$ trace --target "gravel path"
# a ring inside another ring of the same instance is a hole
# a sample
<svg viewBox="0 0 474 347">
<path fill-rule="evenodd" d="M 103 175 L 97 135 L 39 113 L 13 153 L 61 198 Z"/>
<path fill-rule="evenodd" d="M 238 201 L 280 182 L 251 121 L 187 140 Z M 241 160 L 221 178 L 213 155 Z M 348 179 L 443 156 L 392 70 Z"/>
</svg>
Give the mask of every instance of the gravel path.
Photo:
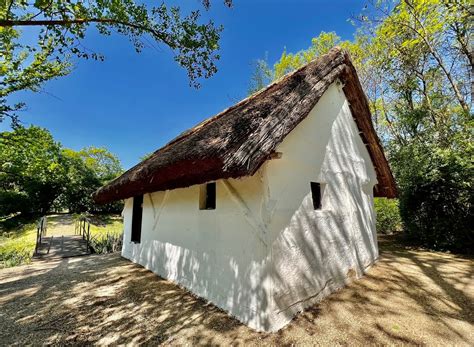
<svg viewBox="0 0 474 347">
<path fill-rule="evenodd" d="M 49 344 L 160 344 L 182 345 L 187 344 L 218 344 L 321 345 L 414 344 L 443 345 L 474 345 L 474 260 L 445 254 L 406 249 L 387 240 L 381 244 L 381 259 L 364 277 L 301 314 L 282 330 L 273 334 L 254 332 L 211 305 L 192 296 L 188 292 L 115 254 L 64 259 L 56 261 L 39 261 L 30 265 L 0 270 L 0 345 Z"/>
</svg>

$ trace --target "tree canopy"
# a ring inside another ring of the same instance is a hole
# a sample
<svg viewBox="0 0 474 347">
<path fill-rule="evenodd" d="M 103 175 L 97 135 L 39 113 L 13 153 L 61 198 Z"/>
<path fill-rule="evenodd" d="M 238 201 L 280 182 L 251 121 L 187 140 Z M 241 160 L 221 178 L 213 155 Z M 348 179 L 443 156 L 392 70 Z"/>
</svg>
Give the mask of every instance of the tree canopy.
<svg viewBox="0 0 474 347">
<path fill-rule="evenodd" d="M 66 181 L 64 165 L 65 162 L 61 152 L 61 146 L 55 141 L 47 130 L 37 127 L 19 128 L 13 132 L 5 132 L 0 135 L 0 182 L 1 190 L 0 194 L 1 215 L 6 215 L 10 213 L 21 211 L 25 213 L 45 213 L 50 207 L 59 194 Z"/>
<path fill-rule="evenodd" d="M 120 204 L 116 204 L 100 207 L 93 204 L 91 194 L 102 185 L 121 174 L 123 170 L 117 157 L 104 148 L 87 147 L 79 151 L 63 148 L 60 143 L 56 142 L 47 130 L 36 126 L 26 127 L 17 127 L 14 131 L 0 133 L 0 217 L 19 212 L 28 215 L 43 214 L 53 209 L 58 210 L 67 210 L 74 212 L 112 210 L 116 211 Z"/>
<path fill-rule="evenodd" d="M 469 47 L 470 19 L 470 2 L 466 0 L 408 0 L 396 1 L 383 0 L 375 2 L 358 16 L 351 19 L 358 29 L 354 39 L 344 41 L 334 32 L 327 33 L 323 32 L 312 40 L 310 47 L 295 53 L 283 52 L 280 58 L 272 67 L 264 60 L 260 60 L 250 82 L 252 92 L 256 91 L 272 80 L 277 79 L 327 51 L 335 45 L 341 46 L 349 52 L 369 100 L 375 127 L 385 147 L 400 190 L 400 206 L 406 233 L 425 245 L 440 249 L 468 250 L 474 246 L 473 223 L 474 171 L 472 91 L 473 54 Z"/>
<path fill-rule="evenodd" d="M 198 80 L 202 77 L 207 78 L 211 76 L 217 71 L 216 62 L 219 58 L 218 52 L 220 35 L 223 28 L 212 21 L 201 23 L 199 9 L 184 15 L 178 6 L 168 6 L 163 2 L 158 6 L 150 6 L 130 0 L 115 1 L 49 0 L 24 1 L 4 0 L 0 9 L 0 49 L 1 53 L 0 108 L 0 121 L 8 117 L 15 123 L 18 118 L 17 112 L 24 107 L 25 103 L 10 104 L 6 98 L 13 93 L 22 90 L 39 91 L 47 80 L 66 75 L 71 71 L 72 57 L 103 60 L 103 56 L 85 47 L 82 42 L 91 26 L 95 27 L 101 35 L 109 35 L 113 32 L 128 37 L 138 53 L 144 48 L 144 40 L 148 37 L 156 43 L 164 45 L 172 50 L 176 62 L 186 70 L 192 85 L 199 86 Z M 32 43 L 28 43 L 21 28 L 32 27 L 37 29 L 34 33 L 37 39 Z M 210 8 L 210 0 L 202 0 L 205 9 Z M 227 6 L 231 6 L 231 0 L 223 0 Z"/>
</svg>

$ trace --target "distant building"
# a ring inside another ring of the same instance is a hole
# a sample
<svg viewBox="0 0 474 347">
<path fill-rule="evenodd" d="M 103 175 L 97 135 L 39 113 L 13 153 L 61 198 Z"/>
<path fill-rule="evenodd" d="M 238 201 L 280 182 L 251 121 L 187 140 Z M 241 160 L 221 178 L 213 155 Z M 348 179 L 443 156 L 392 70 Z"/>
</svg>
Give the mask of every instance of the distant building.
<svg viewBox="0 0 474 347">
<path fill-rule="evenodd" d="M 125 198 L 123 256 L 180 285 L 215 304 L 252 328 L 265 331 L 275 331 L 287 324 L 296 313 L 342 287 L 353 277 L 359 277 L 378 257 L 373 196 L 396 197 L 394 180 L 373 126 L 367 101 L 348 55 L 336 47 L 328 53 L 228 109 L 185 132 L 146 159 L 95 193 L 94 198 L 99 204 Z"/>
</svg>

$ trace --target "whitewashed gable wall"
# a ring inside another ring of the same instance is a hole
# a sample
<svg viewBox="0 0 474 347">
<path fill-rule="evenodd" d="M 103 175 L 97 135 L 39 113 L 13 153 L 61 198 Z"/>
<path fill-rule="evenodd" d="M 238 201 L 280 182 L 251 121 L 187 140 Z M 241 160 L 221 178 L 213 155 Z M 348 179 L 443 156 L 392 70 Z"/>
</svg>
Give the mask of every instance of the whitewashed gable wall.
<svg viewBox="0 0 474 347">
<path fill-rule="evenodd" d="M 305 120 L 294 129 L 277 149 L 282 155 L 281 159 L 270 161 L 266 167 L 265 176 L 268 183 L 270 225 L 269 230 L 272 239 L 271 254 L 272 297 L 268 323 L 272 330 L 282 327 L 298 312 L 344 285 L 352 271 L 359 276 L 378 256 L 375 229 L 375 218 L 373 210 L 373 187 L 376 183 L 376 175 L 369 154 L 360 137 L 340 84 L 335 82 L 326 92 Z M 310 181 L 322 183 L 322 210 L 314 210 L 310 188 Z"/>
</svg>

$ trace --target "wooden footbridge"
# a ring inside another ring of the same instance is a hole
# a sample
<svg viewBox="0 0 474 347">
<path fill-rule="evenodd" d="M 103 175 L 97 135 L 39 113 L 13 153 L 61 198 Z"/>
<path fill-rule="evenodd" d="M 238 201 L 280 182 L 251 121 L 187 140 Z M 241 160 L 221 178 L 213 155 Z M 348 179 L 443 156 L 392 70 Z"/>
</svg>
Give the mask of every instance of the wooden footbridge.
<svg viewBox="0 0 474 347">
<path fill-rule="evenodd" d="M 47 217 L 45 216 L 39 219 L 37 230 L 37 234 L 35 252 L 33 257 L 36 259 L 41 259 L 64 258 L 88 255 L 92 253 L 92 248 L 90 244 L 91 237 L 90 232 L 90 222 L 86 217 L 82 217 L 75 221 L 74 228 L 74 234 L 56 236 L 58 235 L 48 235 L 47 226 Z"/>
</svg>

